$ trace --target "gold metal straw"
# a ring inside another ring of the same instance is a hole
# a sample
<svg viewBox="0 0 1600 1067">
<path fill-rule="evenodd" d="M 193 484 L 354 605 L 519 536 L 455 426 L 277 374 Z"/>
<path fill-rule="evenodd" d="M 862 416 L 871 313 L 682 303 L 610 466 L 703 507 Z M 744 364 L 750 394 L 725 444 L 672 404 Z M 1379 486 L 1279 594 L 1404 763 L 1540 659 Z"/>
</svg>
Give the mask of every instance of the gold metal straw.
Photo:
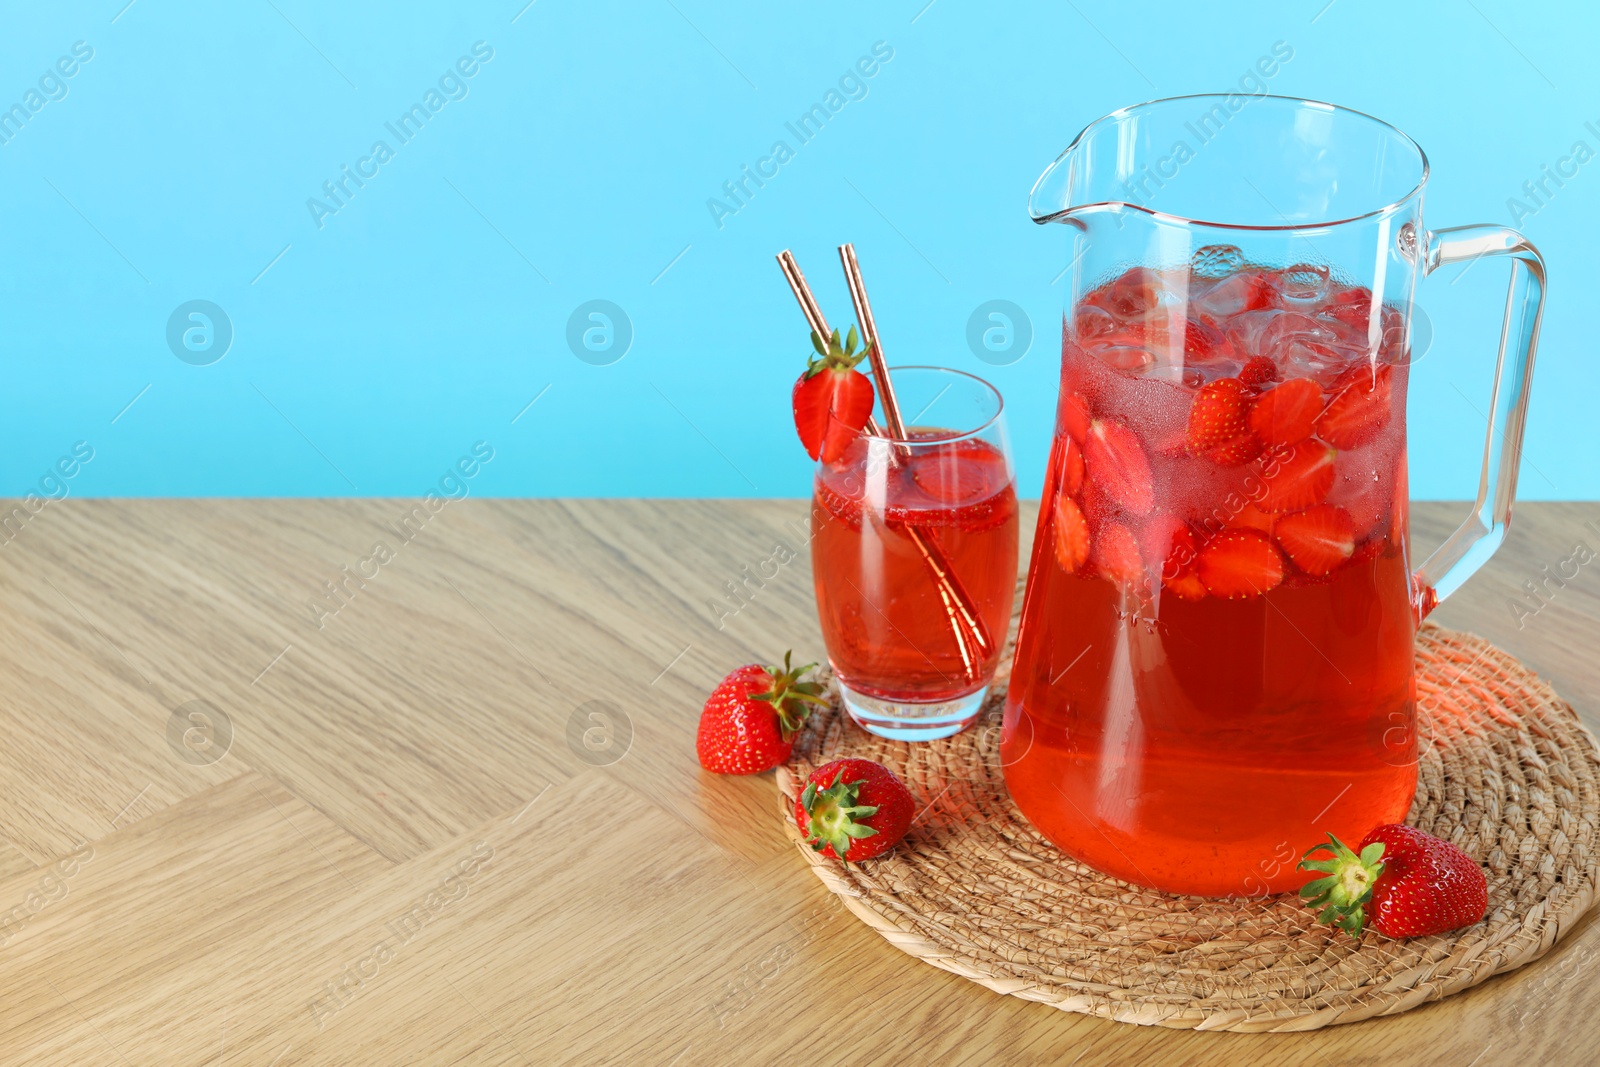
<svg viewBox="0 0 1600 1067">
<path fill-rule="evenodd" d="M 913 540 L 938 578 L 938 590 L 947 610 L 963 624 L 956 628 L 957 643 L 970 674 L 977 674 L 974 657 L 983 658 L 992 646 L 992 640 L 982 619 L 936 544 L 922 535 L 920 530 L 908 524 L 906 529 L 914 533 Z M 838 249 L 857 318 L 869 347 L 869 356 L 877 381 L 879 397 L 891 437 L 899 441 L 909 440 L 892 382 L 853 244 L 847 242 Z M 909 446 L 903 446 L 909 457 Z"/>
<path fill-rule="evenodd" d="M 811 330 L 818 334 L 825 346 L 831 335 L 831 330 L 791 251 L 785 248 L 776 258 L 798 302 Z M 881 437 L 887 436 L 874 418 L 869 415 L 866 428 L 871 435 Z"/>
<path fill-rule="evenodd" d="M 889 374 L 888 369 L 853 245 L 848 242 L 838 248 L 856 315 L 869 348 L 869 359 L 876 379 L 890 437 L 900 441 L 908 440 L 906 429 Z"/>
<path fill-rule="evenodd" d="M 992 646 L 992 639 L 941 549 L 919 528 L 908 524 L 904 528 L 934 576 L 937 591 L 944 605 L 965 669 L 970 677 L 977 678 L 981 660 Z M 825 341 L 832 335 L 827 322 L 791 251 L 785 248 L 776 258 L 811 329 Z M 885 400 L 885 416 L 899 421 L 900 414 L 897 403 L 893 402 L 886 368 L 880 372 L 875 363 L 874 370 L 880 382 L 880 394 Z M 847 277 L 854 276 L 851 286 L 853 300 L 858 289 L 864 304 L 866 292 L 860 282 L 859 269 L 850 270 L 854 260 L 853 251 L 846 265 Z M 870 416 L 866 428 L 873 436 L 888 437 Z M 870 319 L 870 308 L 862 324 L 864 331 Z"/>
</svg>

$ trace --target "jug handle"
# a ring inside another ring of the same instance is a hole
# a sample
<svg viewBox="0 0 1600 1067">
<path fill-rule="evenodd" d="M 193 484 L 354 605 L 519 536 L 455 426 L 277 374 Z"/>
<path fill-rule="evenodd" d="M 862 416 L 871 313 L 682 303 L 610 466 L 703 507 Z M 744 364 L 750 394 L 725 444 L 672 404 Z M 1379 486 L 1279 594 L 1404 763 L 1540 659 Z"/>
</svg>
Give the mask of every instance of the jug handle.
<svg viewBox="0 0 1600 1067">
<path fill-rule="evenodd" d="M 1416 615 L 1419 622 L 1493 556 L 1504 539 L 1510 519 L 1520 465 L 1530 387 L 1542 313 L 1546 276 L 1544 261 L 1532 243 L 1514 229 L 1485 224 L 1444 229 L 1428 233 L 1423 251 L 1423 274 L 1430 275 L 1441 266 L 1491 256 L 1510 256 L 1512 269 L 1495 372 L 1478 492 L 1472 513 L 1443 544 L 1428 557 L 1413 575 Z"/>
</svg>

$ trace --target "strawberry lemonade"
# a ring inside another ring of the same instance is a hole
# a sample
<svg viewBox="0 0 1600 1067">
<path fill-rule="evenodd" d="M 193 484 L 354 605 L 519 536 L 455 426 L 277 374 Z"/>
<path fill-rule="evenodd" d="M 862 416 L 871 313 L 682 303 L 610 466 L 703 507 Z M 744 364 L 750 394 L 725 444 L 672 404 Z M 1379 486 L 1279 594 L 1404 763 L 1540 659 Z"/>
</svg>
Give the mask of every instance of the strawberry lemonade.
<svg viewBox="0 0 1600 1067">
<path fill-rule="evenodd" d="M 1412 647 L 1416 619 L 1407 551 L 1405 396 L 1407 356 L 1403 314 L 1315 266 L 1257 269 L 1228 246 L 1200 250 L 1191 266 L 1171 270 L 1131 269 L 1082 297 L 1065 328 L 1060 406 L 1002 733 L 1001 755 L 1010 792 L 1032 823 L 1075 858 L 1127 880 L 1174 892 L 1249 896 L 1293 890 L 1305 879 L 1293 869 L 1305 844 L 1330 832 L 1357 841 L 1378 824 L 1404 821 L 1416 786 Z"/>
<path fill-rule="evenodd" d="M 820 463 L 816 474 L 812 545 L 818 610 L 830 663 L 838 676 L 850 712 L 864 727 L 882 735 L 913 741 L 952 734 L 970 723 L 996 667 L 1011 613 L 1017 571 L 1018 507 L 1011 469 L 1002 444 L 921 428 L 909 433 L 910 446 L 892 461 L 886 440 L 858 435 L 837 463 Z M 964 645 L 919 541 L 938 552 L 987 635 L 995 635 L 980 651 Z"/>
</svg>

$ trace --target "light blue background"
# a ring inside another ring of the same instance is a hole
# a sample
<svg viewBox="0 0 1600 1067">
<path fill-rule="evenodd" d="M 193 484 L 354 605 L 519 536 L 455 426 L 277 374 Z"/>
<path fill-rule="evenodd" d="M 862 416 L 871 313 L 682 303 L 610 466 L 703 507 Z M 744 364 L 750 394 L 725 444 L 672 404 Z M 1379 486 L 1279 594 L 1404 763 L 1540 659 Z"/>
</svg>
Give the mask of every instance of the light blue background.
<svg viewBox="0 0 1600 1067">
<path fill-rule="evenodd" d="M 1037 494 L 1053 406 L 1064 235 L 1029 224 L 1023 206 L 1033 179 L 1087 121 L 1139 99 L 1228 88 L 1280 39 L 1295 49 L 1270 91 L 1336 101 L 1387 118 L 1423 143 L 1435 167 L 1427 215 L 1432 226 L 1511 220 L 1507 201 L 1582 140 L 1600 150 L 1598 18 L 1576 1 L 1530 9 L 1509 0 L 1447 2 L 982 4 L 972 0 L 715 4 L 709 0 L 559 0 L 410 4 L 163 0 L 7 4 L 0 20 L 0 107 L 16 101 L 80 39 L 95 55 L 0 151 L 0 493 L 19 496 L 80 439 L 96 453 L 68 484 L 72 495 L 419 495 L 479 439 L 497 455 L 471 485 L 474 495 L 796 496 L 807 491 L 810 469 L 789 424 L 787 391 L 806 353 L 804 329 L 772 256 L 792 246 L 836 322 L 848 319 L 834 246 L 856 242 L 892 361 L 946 363 L 988 376 L 1005 392 L 1023 486 Z M 1598 160 L 1521 224 L 1548 256 L 1552 279 L 1522 485 L 1525 498 L 1600 498 L 1592 378 Z M 1413 492 L 1420 498 L 1463 498 L 1473 493 L 1506 268 L 1492 263 L 1431 278 L 1420 292 L 1437 337 L 1412 378 Z M 706 203 L 759 157 L 878 40 L 895 50 L 867 87 L 720 229 Z M 1034 321 L 1033 349 L 1013 366 L 988 367 L 966 348 L 967 317 L 988 299 L 1014 300 Z M 192 298 L 223 306 L 236 334 L 226 357 L 207 367 L 180 362 L 164 340 L 169 314 Z M 568 316 L 591 298 L 624 307 L 635 335 L 625 358 L 604 367 L 580 361 L 565 342 Z M 410 143 L 399 147 L 385 129 L 479 40 L 495 55 Z M 305 202 L 383 137 L 396 156 L 319 230 Z"/>
</svg>

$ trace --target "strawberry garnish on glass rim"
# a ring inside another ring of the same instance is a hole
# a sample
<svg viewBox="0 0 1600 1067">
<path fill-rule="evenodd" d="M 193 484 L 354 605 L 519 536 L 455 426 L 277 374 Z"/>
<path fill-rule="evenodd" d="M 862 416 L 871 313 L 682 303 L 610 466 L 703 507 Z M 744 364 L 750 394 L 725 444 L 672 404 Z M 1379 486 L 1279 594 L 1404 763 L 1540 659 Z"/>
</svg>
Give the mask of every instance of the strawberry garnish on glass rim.
<svg viewBox="0 0 1600 1067">
<path fill-rule="evenodd" d="M 874 389 L 870 379 L 855 368 L 869 353 L 870 345 L 857 349 L 859 338 L 855 327 L 851 326 L 843 343 L 836 328 L 826 343 L 816 331 L 810 335 L 816 354 L 795 384 L 792 394 L 793 413 L 798 434 L 809 456 L 827 462 L 836 462 L 870 419 L 874 403 Z"/>
</svg>

